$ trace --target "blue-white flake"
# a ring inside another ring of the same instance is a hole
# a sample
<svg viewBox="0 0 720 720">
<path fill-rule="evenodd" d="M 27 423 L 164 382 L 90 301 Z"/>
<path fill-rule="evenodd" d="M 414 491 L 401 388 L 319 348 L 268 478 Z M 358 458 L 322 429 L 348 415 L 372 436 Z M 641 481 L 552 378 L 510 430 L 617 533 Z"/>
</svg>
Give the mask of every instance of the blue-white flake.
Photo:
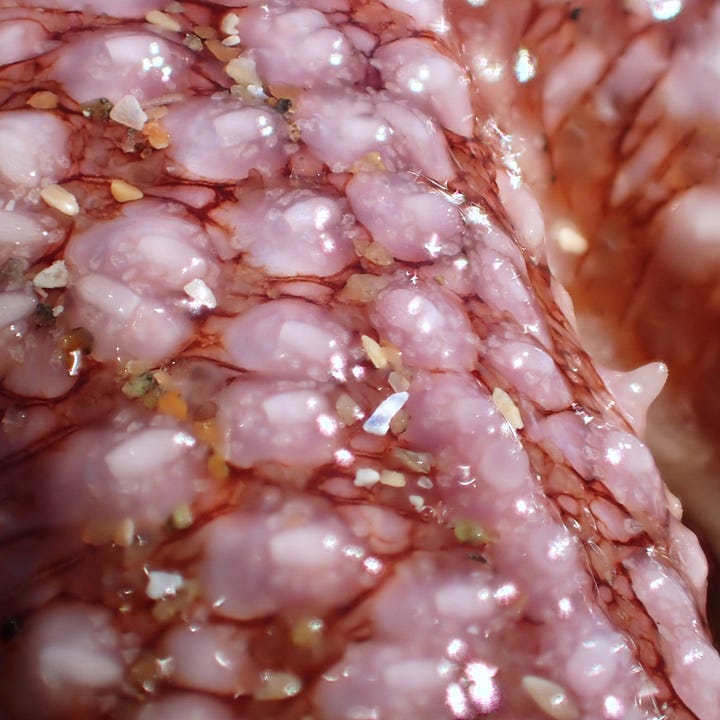
<svg viewBox="0 0 720 720">
<path fill-rule="evenodd" d="M 391 395 L 381 403 L 363 425 L 363 430 L 370 434 L 381 436 L 386 435 L 390 427 L 390 423 L 395 416 L 405 404 L 410 396 L 407 392 L 398 392 Z"/>
</svg>

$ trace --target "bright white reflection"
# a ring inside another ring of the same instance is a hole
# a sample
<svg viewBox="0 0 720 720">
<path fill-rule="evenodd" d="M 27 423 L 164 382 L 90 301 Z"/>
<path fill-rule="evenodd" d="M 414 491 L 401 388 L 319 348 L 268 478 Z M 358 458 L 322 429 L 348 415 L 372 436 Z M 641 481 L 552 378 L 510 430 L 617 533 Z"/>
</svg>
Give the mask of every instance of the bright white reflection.
<svg viewBox="0 0 720 720">
<path fill-rule="evenodd" d="M 334 456 L 335 460 L 339 465 L 343 467 L 347 467 L 351 465 L 354 461 L 354 456 L 348 449 L 342 448 L 335 452 Z"/>
<path fill-rule="evenodd" d="M 416 70 L 415 74 L 407 81 L 408 90 L 415 93 L 422 93 L 425 89 L 425 84 L 431 76 L 430 70 L 427 65 L 421 65 Z"/>
<path fill-rule="evenodd" d="M 321 434 L 326 437 L 332 437 L 335 433 L 337 429 L 337 424 L 334 418 L 324 414 L 317 416 L 317 425 Z"/>
<path fill-rule="evenodd" d="M 372 556 L 365 559 L 363 564 L 366 570 L 371 574 L 376 575 L 380 573 L 383 569 L 383 565 L 381 561 L 377 558 Z"/>
<path fill-rule="evenodd" d="M 683 5 L 682 0 L 648 0 L 648 5 L 655 20 L 664 21 L 672 19 L 678 15 L 683 10 Z"/>
<path fill-rule="evenodd" d="M 146 73 L 159 68 L 163 82 L 168 82 L 173 72 L 171 67 L 165 64 L 165 59 L 161 54 L 161 49 L 159 43 L 155 42 L 150 42 L 148 46 L 149 52 L 149 57 L 142 58 L 142 70 Z"/>
<path fill-rule="evenodd" d="M 391 134 L 391 131 L 389 127 L 385 125 L 381 125 L 376 131 L 375 136 L 375 140 L 379 142 L 386 142 L 389 138 Z"/>
<path fill-rule="evenodd" d="M 562 598 L 558 603 L 559 614 L 563 618 L 567 618 L 571 615 L 573 608 L 572 601 L 568 598 Z"/>
<path fill-rule="evenodd" d="M 515 76 L 520 83 L 525 83 L 535 77 L 537 66 L 537 61 L 529 52 L 526 48 L 521 48 L 518 52 L 515 59 L 514 68 Z"/>
<path fill-rule="evenodd" d="M 513 601 L 517 597 L 518 593 L 516 586 L 510 583 L 507 583 L 498 588 L 494 595 L 496 601 L 501 605 L 507 605 Z"/>
<path fill-rule="evenodd" d="M 607 696 L 604 701 L 606 717 L 613 719 L 621 718 L 624 710 L 622 702 L 616 696 Z"/>
<path fill-rule="evenodd" d="M 468 690 L 468 694 L 473 703 L 484 713 L 489 713 L 496 709 L 501 701 L 501 694 L 498 686 L 494 679 L 497 672 L 497 668 L 486 664 L 482 662 L 476 662 L 467 664 L 465 672 L 467 678 L 469 682 Z"/>
<path fill-rule="evenodd" d="M 232 667 L 232 660 L 225 655 L 222 651 L 218 650 L 214 652 L 214 659 L 216 663 L 220 666 L 224 668 L 228 668 Z"/>
<path fill-rule="evenodd" d="M 321 231 L 324 230 L 331 218 L 331 211 L 326 207 L 321 207 L 316 210 L 313 218 L 314 228 Z"/>
<path fill-rule="evenodd" d="M 446 650 L 448 657 L 458 660 L 462 654 L 466 651 L 466 643 L 462 640 L 458 638 L 454 638 L 447 645 Z"/>
<path fill-rule="evenodd" d="M 473 60 L 473 69 L 478 78 L 487 82 L 498 82 L 502 79 L 503 73 L 503 66 L 501 62 L 495 61 L 483 55 L 477 55 Z"/>
<path fill-rule="evenodd" d="M 449 709 L 455 718 L 468 718 L 471 714 L 471 709 L 462 687 L 457 683 L 450 683 L 446 689 L 446 704 Z"/>
<path fill-rule="evenodd" d="M 274 134 L 274 128 L 266 116 L 262 116 L 258 118 L 257 124 L 260 129 L 260 135 L 263 137 L 268 137 Z"/>
<path fill-rule="evenodd" d="M 438 236 L 437 233 L 433 233 L 429 241 L 424 244 L 424 247 L 434 259 L 436 257 L 442 252 L 442 245 Z"/>
<path fill-rule="evenodd" d="M 566 537 L 558 538 L 552 541 L 549 546 L 548 553 L 548 557 L 552 560 L 556 560 L 565 556 L 567 550 L 571 545 L 570 539 L 567 535 Z"/>
<path fill-rule="evenodd" d="M 516 511 L 521 515 L 525 515 L 529 514 L 530 507 L 526 500 L 522 499 L 518 499 L 515 504 Z"/>
<path fill-rule="evenodd" d="M 430 29 L 437 35 L 443 35 L 447 33 L 450 29 L 450 25 L 445 17 L 441 17 L 435 21 L 430 24 Z"/>
</svg>

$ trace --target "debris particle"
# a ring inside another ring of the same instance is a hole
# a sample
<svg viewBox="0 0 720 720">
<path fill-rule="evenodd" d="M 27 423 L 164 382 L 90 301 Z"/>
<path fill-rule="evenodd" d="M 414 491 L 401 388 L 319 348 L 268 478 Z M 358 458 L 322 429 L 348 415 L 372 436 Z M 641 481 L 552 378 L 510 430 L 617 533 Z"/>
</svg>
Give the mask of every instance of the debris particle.
<svg viewBox="0 0 720 720">
<path fill-rule="evenodd" d="M 230 86 L 230 93 L 232 97 L 238 98 L 246 101 L 255 99 L 263 101 L 267 98 L 261 85 L 252 85 L 248 86 L 235 83 Z"/>
<path fill-rule="evenodd" d="M 401 488 L 406 486 L 406 480 L 403 473 L 391 470 L 384 469 L 380 474 L 380 483 L 389 487 Z"/>
<path fill-rule="evenodd" d="M 277 112 L 283 115 L 289 112 L 292 108 L 292 101 L 288 98 L 277 98 L 276 102 L 274 107 Z"/>
<path fill-rule="evenodd" d="M 168 107 L 165 103 L 171 104 L 172 103 L 182 102 L 185 97 L 181 94 L 174 93 L 158 97 L 150 101 L 143 103 L 142 106 L 147 115 L 150 120 L 158 120 L 166 116 L 168 112 Z"/>
<path fill-rule="evenodd" d="M 317 646 L 321 640 L 325 629 L 325 622 L 320 618 L 313 617 L 309 618 L 304 618 L 295 623 L 291 630 L 291 638 L 293 643 L 298 646 L 306 648 L 312 648 Z"/>
<path fill-rule="evenodd" d="M 570 254 L 579 255 L 585 254 L 589 248 L 589 244 L 586 238 L 577 228 L 574 224 L 567 222 L 560 222 L 554 229 L 553 235 L 560 249 Z"/>
<path fill-rule="evenodd" d="M 541 677 L 529 675 L 523 678 L 521 682 L 522 687 L 542 711 L 555 720 L 578 720 L 580 716 L 579 710 L 564 688 L 556 683 Z"/>
<path fill-rule="evenodd" d="M 366 488 L 370 488 L 380 481 L 380 473 L 372 468 L 359 468 L 356 472 L 354 483 L 355 487 Z"/>
<path fill-rule="evenodd" d="M 113 106 L 111 102 L 106 98 L 98 98 L 98 99 L 86 104 L 82 106 L 82 113 L 85 118 L 96 120 L 108 120 Z"/>
<path fill-rule="evenodd" d="M 400 410 L 393 418 L 390 424 L 390 431 L 395 435 L 401 435 L 407 429 L 409 421 L 409 414 L 404 410 Z"/>
<path fill-rule="evenodd" d="M 124 383 L 121 390 L 124 395 L 130 399 L 136 399 L 144 396 L 149 393 L 158 389 L 158 384 L 151 372 L 145 372 L 133 378 Z"/>
<path fill-rule="evenodd" d="M 389 363 L 396 372 L 400 372 L 403 366 L 402 359 L 402 352 L 393 345 L 385 344 L 383 346 L 383 351 Z"/>
<path fill-rule="evenodd" d="M 362 429 L 367 433 L 380 436 L 386 435 L 390 428 L 390 424 L 395 416 L 402 408 L 409 398 L 408 392 L 399 392 L 391 395 L 383 401 L 380 404 L 364 424 Z"/>
<path fill-rule="evenodd" d="M 48 305 L 44 303 L 38 303 L 35 308 L 34 313 L 34 317 L 33 319 L 36 326 L 43 327 L 50 327 L 54 326 L 56 318 L 52 308 Z"/>
<path fill-rule="evenodd" d="M 186 613 L 198 595 L 199 589 L 197 581 L 190 579 L 183 581 L 182 585 L 174 595 L 167 595 L 157 601 L 153 606 L 151 612 L 153 618 L 160 623 L 167 623 L 172 621 L 181 613 Z M 167 661 L 159 660 L 160 672 L 164 672 L 162 664 Z"/>
<path fill-rule="evenodd" d="M 421 512 L 425 507 L 424 503 L 424 499 L 422 495 L 411 494 L 408 499 L 413 508 L 418 512 Z"/>
<path fill-rule="evenodd" d="M 183 503 L 174 509 L 171 518 L 172 525 L 175 529 L 182 530 L 186 529 L 192 526 L 194 519 L 191 508 L 187 503 Z"/>
<path fill-rule="evenodd" d="M 25 274 L 28 270 L 29 264 L 28 260 L 11 257 L 0 267 L 0 280 L 3 284 L 5 290 L 20 289 L 25 283 Z"/>
<path fill-rule="evenodd" d="M 226 35 L 235 35 L 238 31 L 239 16 L 235 13 L 229 11 L 223 18 L 220 25 L 221 32 Z"/>
<path fill-rule="evenodd" d="M 391 253 L 386 248 L 376 241 L 373 241 L 366 247 L 362 253 L 364 257 L 372 263 L 379 266 L 388 266 L 394 264 L 394 259 Z"/>
<path fill-rule="evenodd" d="M 33 284 L 37 287 L 46 289 L 59 288 L 63 288 L 67 286 L 69 281 L 69 272 L 63 260 L 57 260 L 48 267 L 37 273 L 33 279 Z"/>
<path fill-rule="evenodd" d="M 194 279 L 183 287 L 186 294 L 194 301 L 193 304 L 210 309 L 217 308 L 217 301 L 213 292 L 202 279 Z"/>
<path fill-rule="evenodd" d="M 147 139 L 150 145 L 153 149 L 160 150 L 168 147 L 171 139 L 170 133 L 158 122 L 152 121 L 146 124 L 143 130 L 143 133 Z"/>
<path fill-rule="evenodd" d="M 233 47 L 238 45 L 242 42 L 238 35 L 230 35 L 222 40 L 222 44 L 227 47 Z"/>
<path fill-rule="evenodd" d="M 28 99 L 27 104 L 36 109 L 48 110 L 57 108 L 58 104 L 58 97 L 55 93 L 48 91 L 37 91 Z"/>
<path fill-rule="evenodd" d="M 290 141 L 294 143 L 299 141 L 301 137 L 302 133 L 301 129 L 297 122 L 289 122 L 288 125 L 288 137 Z"/>
<path fill-rule="evenodd" d="M 295 696 L 302 690 L 302 682 L 300 678 L 293 673 L 268 670 L 262 673 L 262 679 L 263 683 L 259 689 L 254 693 L 254 699 L 262 701 L 284 700 Z"/>
<path fill-rule="evenodd" d="M 64 311 L 64 306 L 62 305 L 56 305 L 56 306 L 52 308 L 52 313 L 55 318 L 59 317 Z"/>
<path fill-rule="evenodd" d="M 501 388 L 497 387 L 493 390 L 492 397 L 493 402 L 509 424 L 516 430 L 522 429 L 524 425 L 519 409 L 507 392 Z"/>
<path fill-rule="evenodd" d="M 48 206 L 64 214 L 72 217 L 78 214 L 80 209 L 76 197 L 70 192 L 61 186 L 56 184 L 51 184 L 43 187 L 40 192 L 40 196 Z"/>
<path fill-rule="evenodd" d="M 384 171 L 386 167 L 380 153 L 376 151 L 369 152 L 358 161 L 353 164 L 350 169 L 350 172 L 354 174 L 365 172 Z"/>
<path fill-rule="evenodd" d="M 365 416 L 358 404 L 348 395 L 344 393 L 338 397 L 336 404 L 336 409 L 339 418 L 344 425 L 350 426 Z"/>
<path fill-rule="evenodd" d="M 229 476 L 229 468 L 225 460 L 220 455 L 212 454 L 208 459 L 207 464 L 208 470 L 213 477 L 218 480 L 226 480 Z"/>
<path fill-rule="evenodd" d="M 394 391 L 399 392 L 406 391 L 410 386 L 410 381 L 404 376 L 396 371 L 392 371 L 388 377 L 388 382 L 390 386 Z"/>
<path fill-rule="evenodd" d="M 153 655 L 148 653 L 140 656 L 130 668 L 129 675 L 132 681 L 147 692 L 155 692 L 157 685 L 161 680 L 159 660 Z"/>
<path fill-rule="evenodd" d="M 169 4 L 165 9 L 166 13 L 176 14 L 184 13 L 184 9 L 181 3 L 175 0 Z"/>
<path fill-rule="evenodd" d="M 80 351 L 84 353 L 91 352 L 94 342 L 92 334 L 85 328 L 81 327 L 74 328 L 62 337 L 59 341 L 60 349 L 66 352 Z"/>
<path fill-rule="evenodd" d="M 182 29 L 178 21 L 166 13 L 159 10 L 150 10 L 145 16 L 146 21 L 160 29 L 172 32 L 178 32 Z"/>
<path fill-rule="evenodd" d="M 115 200 L 122 203 L 138 200 L 144 197 L 143 192 L 137 187 L 128 183 L 123 180 L 116 179 L 111 181 L 110 188 L 111 193 Z"/>
<path fill-rule="evenodd" d="M 371 362 L 377 369 L 382 369 L 388 366 L 388 362 L 381 346 L 373 339 L 366 335 L 362 335 L 361 338 L 362 345 L 365 352 Z"/>
<path fill-rule="evenodd" d="M 109 114 L 110 119 L 117 123 L 136 130 L 142 130 L 148 119 L 148 117 L 135 96 L 129 94 L 122 97 L 113 107 Z"/>
<path fill-rule="evenodd" d="M 193 28 L 193 32 L 199 37 L 204 40 L 209 40 L 217 37 L 217 32 L 214 27 L 208 26 L 197 26 Z"/>
<path fill-rule="evenodd" d="M 423 473 L 429 472 L 432 466 L 432 457 L 429 453 L 415 452 L 404 448 L 396 447 L 392 451 L 392 457 L 404 467 L 414 472 Z"/>
<path fill-rule="evenodd" d="M 373 301 L 379 292 L 388 284 L 389 280 L 383 276 L 378 276 L 370 274 L 353 274 L 348 279 L 340 294 L 340 298 L 344 301 L 352 301 L 366 303 Z"/>
<path fill-rule="evenodd" d="M 205 44 L 207 48 L 215 57 L 219 61 L 227 63 L 238 56 L 238 49 L 230 47 L 224 46 L 220 40 L 216 38 L 211 38 L 206 41 Z"/>
<path fill-rule="evenodd" d="M 208 419 L 195 422 L 193 427 L 194 433 L 199 442 L 207 445 L 212 446 L 218 441 L 218 433 L 216 424 L 214 419 Z"/>
<path fill-rule="evenodd" d="M 226 65 L 225 70 L 226 74 L 232 78 L 237 83 L 243 86 L 260 85 L 262 84 L 257 72 L 255 63 L 252 59 L 245 57 L 235 57 Z"/>
<path fill-rule="evenodd" d="M 130 518 L 124 518 L 114 530 L 112 539 L 115 544 L 121 547 L 129 547 L 133 544 L 135 537 L 135 522 Z"/>
<path fill-rule="evenodd" d="M 167 391 L 171 389 L 173 385 L 172 377 L 167 370 L 157 370 L 154 372 L 154 376 L 159 386 L 165 391 Z"/>
<path fill-rule="evenodd" d="M 146 590 L 146 594 L 152 599 L 157 600 L 169 596 L 175 596 L 184 584 L 184 577 L 178 573 L 159 571 L 148 571 L 148 582 Z"/>
<path fill-rule="evenodd" d="M 159 413 L 173 417 L 181 421 L 187 420 L 188 414 L 188 410 L 187 405 L 179 392 L 172 391 L 162 394 L 158 399 L 156 408 Z"/>
<path fill-rule="evenodd" d="M 485 545 L 493 540 L 494 536 L 484 528 L 481 524 L 471 520 L 461 519 L 456 521 L 453 529 L 456 538 L 459 542 L 475 546 L 478 545 Z"/>
<path fill-rule="evenodd" d="M 428 490 L 433 488 L 433 481 L 428 477 L 420 477 L 417 481 L 417 486 L 423 489 Z"/>
<path fill-rule="evenodd" d="M 185 35 L 183 40 L 183 44 L 187 47 L 194 52 L 202 52 L 204 45 L 202 39 L 193 33 L 189 33 Z"/>
</svg>

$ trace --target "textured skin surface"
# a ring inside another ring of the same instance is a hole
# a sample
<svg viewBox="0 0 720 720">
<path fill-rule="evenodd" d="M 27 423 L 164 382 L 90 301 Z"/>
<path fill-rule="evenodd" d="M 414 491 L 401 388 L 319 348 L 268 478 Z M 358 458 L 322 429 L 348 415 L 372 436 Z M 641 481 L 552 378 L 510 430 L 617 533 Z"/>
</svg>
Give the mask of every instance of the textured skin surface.
<svg viewBox="0 0 720 720">
<path fill-rule="evenodd" d="M 664 382 L 666 367 L 656 362 L 625 374 L 594 364 L 583 347 L 567 292 L 557 282 L 588 249 L 582 226 L 568 224 L 573 201 L 554 187 L 574 176 L 573 112 L 592 93 L 592 117 L 608 126 L 642 95 L 673 129 L 687 121 L 676 98 L 684 76 L 702 58 L 697 23 L 715 14 L 698 2 L 672 20 L 667 4 L 589 5 L 582 17 L 563 3 L 338 3 L 173 4 L 160 13 L 146 3 L 127 3 L 120 13 L 99 3 L 75 12 L 50 1 L 5 9 L 0 121 L 0 366 L 3 414 L 0 441 L 0 612 L 4 621 L 0 702 L 11 720 L 255 718 L 386 720 L 489 717 L 563 720 L 712 719 L 720 700 L 720 661 L 704 625 L 707 562 L 641 438 L 648 407 Z M 662 248 L 696 216 L 698 241 L 712 221 L 707 188 L 689 189 L 669 210 Z M 614 177 L 613 204 L 623 204 L 643 179 L 625 163 Z M 655 200 L 679 186 L 653 184 Z M 674 37 L 682 49 L 663 54 Z"/>
</svg>

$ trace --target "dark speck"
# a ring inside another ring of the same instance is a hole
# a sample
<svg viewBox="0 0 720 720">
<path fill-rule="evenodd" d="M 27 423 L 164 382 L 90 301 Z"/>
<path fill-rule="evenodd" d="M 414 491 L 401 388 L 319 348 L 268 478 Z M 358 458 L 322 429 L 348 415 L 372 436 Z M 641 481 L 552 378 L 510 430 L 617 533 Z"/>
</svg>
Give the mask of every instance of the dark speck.
<svg viewBox="0 0 720 720">
<path fill-rule="evenodd" d="M 82 106 L 82 113 L 84 117 L 93 120 L 108 120 L 113 104 L 106 98 L 99 98 Z"/>
<path fill-rule="evenodd" d="M 280 114 L 284 114 L 288 112 L 292 106 L 292 101 L 287 98 L 278 98 L 276 103 L 275 108 Z"/>
<path fill-rule="evenodd" d="M 570 10 L 570 19 L 573 21 L 578 21 L 582 13 L 582 8 L 580 7 L 575 7 Z"/>
<path fill-rule="evenodd" d="M 34 321 L 37 326 L 51 327 L 54 326 L 56 319 L 50 306 L 43 303 L 38 303 L 35 308 Z"/>
<path fill-rule="evenodd" d="M 2 622 L 0 629 L 0 640 L 7 642 L 16 637 L 20 631 L 21 627 L 20 619 L 15 618 L 10 618 Z"/>
</svg>

